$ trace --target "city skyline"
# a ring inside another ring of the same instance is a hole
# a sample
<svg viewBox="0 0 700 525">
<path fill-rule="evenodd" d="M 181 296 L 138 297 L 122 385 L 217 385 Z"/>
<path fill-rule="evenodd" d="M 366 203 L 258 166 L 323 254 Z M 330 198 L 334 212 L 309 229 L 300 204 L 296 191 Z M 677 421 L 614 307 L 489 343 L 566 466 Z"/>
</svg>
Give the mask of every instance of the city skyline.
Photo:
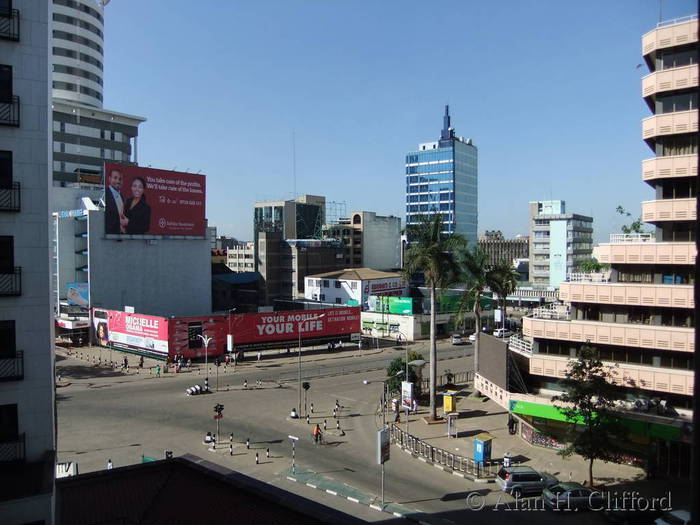
<svg viewBox="0 0 700 525">
<path fill-rule="evenodd" d="M 205 173 L 209 183 L 208 220 L 223 234 L 249 240 L 251 229 L 250 211 L 256 201 L 290 198 L 294 192 L 325 195 L 329 201 L 347 201 L 348 208 L 404 217 L 404 154 L 434 134 L 436 117 L 448 103 L 461 135 L 472 138 L 479 147 L 479 231 L 501 229 L 507 237 L 527 232 L 527 201 L 562 198 L 574 209 L 595 218 L 594 242 L 604 240 L 624 222 L 614 211 L 618 204 L 638 215 L 643 189 L 629 183 L 638 180 L 639 163 L 650 154 L 639 141 L 641 130 L 631 125 L 647 113 L 639 97 L 643 68 L 638 36 L 652 29 L 659 18 L 659 4 L 628 1 L 582 7 L 549 2 L 530 7 L 512 3 L 459 5 L 448 11 L 427 10 L 417 3 L 386 3 L 366 6 L 271 3 L 265 11 L 244 5 L 235 8 L 201 5 L 191 20 L 176 1 L 166 11 L 153 4 L 125 0 L 110 3 L 105 10 L 105 107 L 147 117 L 139 138 L 140 165 Z M 696 10 L 693 1 L 663 3 L 662 19 L 688 15 Z M 157 30 L 133 32 L 134 21 Z M 180 38 L 183 27 L 189 27 L 191 38 Z M 185 83 L 174 75 L 177 70 L 185 72 Z"/>
</svg>

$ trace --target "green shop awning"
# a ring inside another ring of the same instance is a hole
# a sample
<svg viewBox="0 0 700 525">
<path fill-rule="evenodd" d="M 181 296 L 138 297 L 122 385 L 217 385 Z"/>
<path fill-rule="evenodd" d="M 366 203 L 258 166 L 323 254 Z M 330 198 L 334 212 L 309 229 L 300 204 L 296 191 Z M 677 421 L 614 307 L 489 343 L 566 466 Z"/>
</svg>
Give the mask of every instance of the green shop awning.
<svg viewBox="0 0 700 525">
<path fill-rule="evenodd" d="M 681 428 L 676 426 L 622 417 L 622 422 L 629 432 L 643 436 L 667 440 L 679 440 L 681 433 Z M 522 401 L 518 401 L 510 400 L 510 411 L 517 414 L 553 420 L 566 422 L 565 416 L 555 407 L 551 405 L 545 405 Z"/>
</svg>

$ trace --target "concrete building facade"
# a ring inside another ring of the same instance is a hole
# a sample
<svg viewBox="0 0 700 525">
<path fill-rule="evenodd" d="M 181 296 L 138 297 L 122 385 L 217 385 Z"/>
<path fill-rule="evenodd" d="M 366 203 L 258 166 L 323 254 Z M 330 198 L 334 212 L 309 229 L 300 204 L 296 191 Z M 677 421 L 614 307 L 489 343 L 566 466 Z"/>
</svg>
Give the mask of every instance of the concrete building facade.
<svg viewBox="0 0 700 525">
<path fill-rule="evenodd" d="M 379 216 L 374 212 L 365 212 L 352 212 L 348 219 L 341 219 L 335 224 L 324 225 L 324 236 L 341 241 L 345 248 L 345 268 L 371 268 L 379 270 L 388 270 L 400 268 L 401 260 L 401 219 L 393 216 Z"/>
<path fill-rule="evenodd" d="M 594 346 L 604 364 L 612 366 L 615 383 L 624 389 L 627 398 L 623 406 L 632 423 L 625 444 L 631 455 L 640 459 L 657 476 L 688 477 L 691 454 L 695 345 L 694 304 L 694 282 L 696 258 L 697 150 L 698 110 L 693 101 L 697 101 L 698 73 L 698 16 L 661 23 L 642 38 L 642 52 L 651 73 L 642 79 L 642 95 L 654 115 L 642 121 L 643 138 L 655 156 L 642 162 L 642 179 L 654 189 L 656 198 L 642 203 L 642 219 L 656 230 L 652 233 L 611 234 L 609 242 L 597 246 L 594 253 L 599 262 L 609 264 L 611 269 L 602 273 L 572 274 L 560 287 L 559 298 L 564 304 L 537 310 L 523 319 L 523 338 L 511 338 L 510 350 L 522 359 L 529 378 L 529 391 L 548 399 L 559 390 L 569 362 L 584 343 Z M 522 397 L 524 413 L 536 414 L 533 398 Z M 520 409 L 511 402 L 510 409 L 517 413 Z"/>
<path fill-rule="evenodd" d="M 254 241 L 258 240 L 257 235 L 261 232 L 280 232 L 283 239 L 321 239 L 322 227 L 325 222 L 325 212 L 326 200 L 324 196 L 301 195 L 292 200 L 256 203 L 254 209 Z"/>
<path fill-rule="evenodd" d="M 525 236 L 517 236 L 513 239 L 505 239 L 501 231 L 486 231 L 479 236 L 478 246 L 489 256 L 489 264 L 511 263 L 516 259 L 528 259 L 529 255 L 529 238 Z"/>
<path fill-rule="evenodd" d="M 565 201 L 559 200 L 529 202 L 530 229 L 529 244 L 529 282 L 535 285 L 546 285 L 558 287 L 560 283 L 566 280 L 568 274 L 574 272 L 580 263 L 592 258 L 592 224 L 594 220 L 590 217 L 566 212 Z"/>
<path fill-rule="evenodd" d="M 54 213 L 56 274 L 54 291 L 59 304 L 65 304 L 69 282 L 87 283 L 88 293 L 87 307 L 124 310 L 124 306 L 133 306 L 137 313 L 166 316 L 188 316 L 205 315 L 211 312 L 211 251 L 209 238 L 160 238 L 156 236 L 142 236 L 138 238 L 106 238 L 104 231 L 105 217 L 102 209 L 84 209 Z"/>
<path fill-rule="evenodd" d="M 56 451 L 53 339 L 49 270 L 49 247 L 50 131 L 49 54 L 50 4 L 40 0 L 17 0 L 0 3 L 0 487 L 0 521 L 5 524 L 55 522 L 54 484 Z"/>
<path fill-rule="evenodd" d="M 226 250 L 226 264 L 234 272 L 255 272 L 255 243 L 248 241 L 250 242 L 239 242 Z"/>
<path fill-rule="evenodd" d="M 472 245 L 477 243 L 478 203 L 478 160 L 477 149 L 472 140 L 456 136 L 449 113 L 449 107 L 446 106 L 440 139 L 435 142 L 419 144 L 418 149 L 407 154 L 405 159 L 406 187 L 406 225 L 418 224 L 422 217 L 441 213 L 443 224 L 443 232 L 448 234 L 457 233 L 463 234 Z"/>
</svg>

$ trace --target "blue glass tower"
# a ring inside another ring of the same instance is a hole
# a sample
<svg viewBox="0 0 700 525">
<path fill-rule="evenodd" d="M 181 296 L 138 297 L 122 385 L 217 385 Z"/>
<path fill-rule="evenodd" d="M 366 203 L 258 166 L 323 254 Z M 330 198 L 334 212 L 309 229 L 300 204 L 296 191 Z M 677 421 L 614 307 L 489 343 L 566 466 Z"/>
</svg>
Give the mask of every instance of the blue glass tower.
<svg viewBox="0 0 700 525">
<path fill-rule="evenodd" d="M 418 223 L 420 215 L 429 215 L 440 213 L 443 219 L 443 232 L 451 234 L 457 232 L 465 236 L 471 246 L 477 244 L 478 192 L 477 149 L 472 140 L 456 136 L 450 123 L 449 106 L 445 106 L 445 114 L 440 139 L 436 142 L 419 144 L 418 150 L 408 153 L 406 157 L 406 225 Z"/>
</svg>

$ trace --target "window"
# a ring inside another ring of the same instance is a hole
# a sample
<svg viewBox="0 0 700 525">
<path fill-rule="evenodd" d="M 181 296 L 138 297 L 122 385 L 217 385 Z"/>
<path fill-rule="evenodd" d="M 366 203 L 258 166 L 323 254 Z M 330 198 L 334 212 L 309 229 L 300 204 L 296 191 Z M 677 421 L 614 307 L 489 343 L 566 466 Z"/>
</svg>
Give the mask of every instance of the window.
<svg viewBox="0 0 700 525">
<path fill-rule="evenodd" d="M 15 438 L 19 435 L 18 417 L 17 404 L 9 404 L 5 405 L 0 405 L 0 441 Z"/>
<path fill-rule="evenodd" d="M 320 294 L 320 299 L 321 301 L 325 301 L 325 294 Z"/>
<path fill-rule="evenodd" d="M 7 189 L 12 187 L 13 174 L 12 151 L 0 151 L 0 189 Z"/>
<path fill-rule="evenodd" d="M 335 304 L 342 304 L 341 298 L 335 298 Z"/>
<path fill-rule="evenodd" d="M 357 282 L 353 281 L 351 282 L 350 283 L 350 287 L 352 290 L 356 290 L 357 288 Z"/>
<path fill-rule="evenodd" d="M 189 322 L 188 325 L 188 348 L 195 349 L 202 348 L 203 344 L 202 338 L 198 336 L 202 335 L 203 330 L 202 327 L 202 322 Z"/>
<path fill-rule="evenodd" d="M 337 280 L 335 282 L 335 288 L 337 289 L 341 288 L 341 282 Z"/>
<path fill-rule="evenodd" d="M 325 288 L 329 288 L 329 280 L 323 280 L 323 287 Z"/>
<path fill-rule="evenodd" d="M 0 103 L 11 103 L 13 94 L 12 67 L 8 65 L 0 64 Z"/>
<path fill-rule="evenodd" d="M 5 358 L 14 357 L 16 351 L 15 328 L 15 320 L 4 320 L 0 322 L 0 359 Z"/>
<path fill-rule="evenodd" d="M 14 238 L 11 236 L 0 236 L 0 274 L 6 274 L 13 273 L 14 269 Z"/>
</svg>

